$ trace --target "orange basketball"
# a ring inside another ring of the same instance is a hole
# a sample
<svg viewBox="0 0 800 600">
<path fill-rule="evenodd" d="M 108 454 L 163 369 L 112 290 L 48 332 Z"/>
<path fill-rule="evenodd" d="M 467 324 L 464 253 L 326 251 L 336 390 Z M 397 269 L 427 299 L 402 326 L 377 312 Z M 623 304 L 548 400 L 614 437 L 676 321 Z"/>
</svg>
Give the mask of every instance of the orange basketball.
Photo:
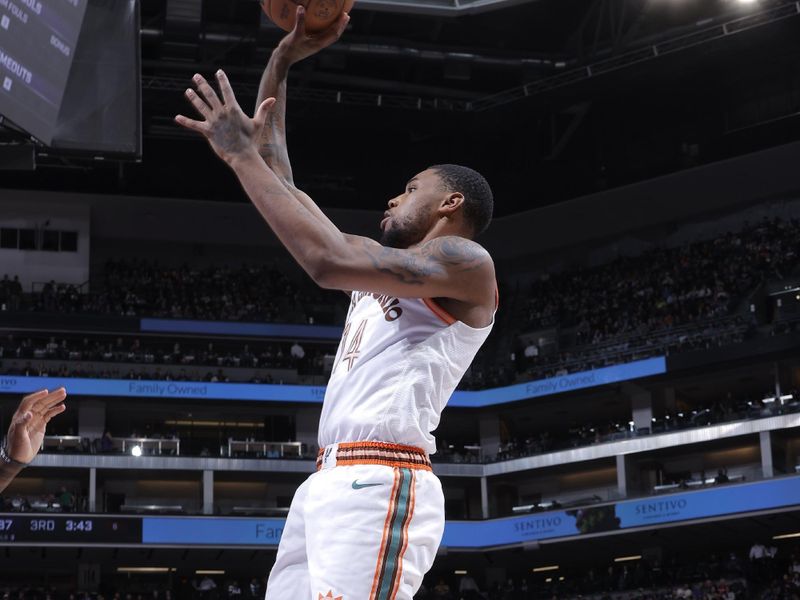
<svg viewBox="0 0 800 600">
<path fill-rule="evenodd" d="M 342 12 L 350 12 L 355 0 L 260 0 L 261 6 L 264 12 L 271 21 L 287 32 L 292 31 L 295 25 L 297 6 L 301 4 L 305 7 L 305 24 L 306 32 L 312 34 L 323 30 L 335 22 Z"/>
</svg>

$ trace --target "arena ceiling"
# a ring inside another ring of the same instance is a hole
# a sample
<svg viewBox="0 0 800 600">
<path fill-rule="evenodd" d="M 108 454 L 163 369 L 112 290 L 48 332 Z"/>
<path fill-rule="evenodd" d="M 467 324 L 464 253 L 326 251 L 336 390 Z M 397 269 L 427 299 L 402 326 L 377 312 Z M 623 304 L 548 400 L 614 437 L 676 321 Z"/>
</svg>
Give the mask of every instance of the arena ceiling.
<svg viewBox="0 0 800 600">
<path fill-rule="evenodd" d="M 496 189 L 499 214 L 508 214 L 796 139 L 800 134 L 797 113 L 800 109 L 800 9 L 795 1 L 777 0 L 545 0 L 359 0 L 346 33 L 337 45 L 296 66 L 290 77 L 289 136 L 297 181 L 324 206 L 376 209 L 397 192 L 412 173 L 434 163 L 461 162 L 482 170 Z M 142 0 L 142 95 L 144 151 L 141 163 L 88 163 L 74 157 L 41 157 L 37 173 L 3 173 L 6 186 L 245 201 L 228 171 L 214 160 L 205 144 L 173 125 L 172 116 L 188 109 L 182 95 L 193 73 L 225 67 L 244 107 L 253 105 L 259 76 L 282 32 L 264 18 L 256 0 Z"/>
</svg>

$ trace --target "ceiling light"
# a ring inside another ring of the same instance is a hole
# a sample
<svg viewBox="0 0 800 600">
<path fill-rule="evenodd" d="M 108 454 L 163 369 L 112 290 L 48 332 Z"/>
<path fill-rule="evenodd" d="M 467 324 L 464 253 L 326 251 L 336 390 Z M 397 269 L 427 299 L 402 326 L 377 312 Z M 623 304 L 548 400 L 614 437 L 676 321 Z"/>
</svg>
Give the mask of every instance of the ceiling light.
<svg viewBox="0 0 800 600">
<path fill-rule="evenodd" d="M 555 571 L 559 569 L 559 565 L 553 565 L 549 566 L 539 567 L 533 568 L 533 572 L 535 573 L 544 572 Z"/>
<path fill-rule="evenodd" d="M 632 555 L 630 556 L 618 557 L 614 559 L 614 562 L 623 562 L 636 561 L 641 559 L 643 557 L 640 555 Z"/>
</svg>

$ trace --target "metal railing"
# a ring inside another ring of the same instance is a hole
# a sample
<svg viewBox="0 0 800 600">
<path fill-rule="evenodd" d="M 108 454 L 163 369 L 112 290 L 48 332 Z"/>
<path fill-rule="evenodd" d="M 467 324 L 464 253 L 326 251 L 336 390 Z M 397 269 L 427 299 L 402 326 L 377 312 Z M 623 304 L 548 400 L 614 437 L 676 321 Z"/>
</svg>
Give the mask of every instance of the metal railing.
<svg viewBox="0 0 800 600">
<path fill-rule="evenodd" d="M 285 458 L 287 449 L 292 455 L 302 459 L 303 454 L 302 449 L 303 444 L 300 442 L 280 442 L 238 440 L 228 439 L 228 457 L 233 457 L 235 453 L 254 454 L 258 457 L 271 458 Z"/>
</svg>

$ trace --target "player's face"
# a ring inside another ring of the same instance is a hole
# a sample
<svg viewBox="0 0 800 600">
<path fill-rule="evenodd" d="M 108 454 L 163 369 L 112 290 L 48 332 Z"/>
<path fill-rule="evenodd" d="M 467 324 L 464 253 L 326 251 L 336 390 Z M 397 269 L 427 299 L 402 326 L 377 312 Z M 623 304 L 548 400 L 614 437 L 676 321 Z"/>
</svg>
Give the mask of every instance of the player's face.
<svg viewBox="0 0 800 600">
<path fill-rule="evenodd" d="M 382 233 L 380 241 L 382 245 L 397 248 L 408 248 L 422 241 L 437 221 L 436 210 L 446 195 L 439 175 L 434 171 L 426 170 L 413 177 L 407 184 L 404 192 L 388 202 L 388 208 L 380 225 Z"/>
</svg>

